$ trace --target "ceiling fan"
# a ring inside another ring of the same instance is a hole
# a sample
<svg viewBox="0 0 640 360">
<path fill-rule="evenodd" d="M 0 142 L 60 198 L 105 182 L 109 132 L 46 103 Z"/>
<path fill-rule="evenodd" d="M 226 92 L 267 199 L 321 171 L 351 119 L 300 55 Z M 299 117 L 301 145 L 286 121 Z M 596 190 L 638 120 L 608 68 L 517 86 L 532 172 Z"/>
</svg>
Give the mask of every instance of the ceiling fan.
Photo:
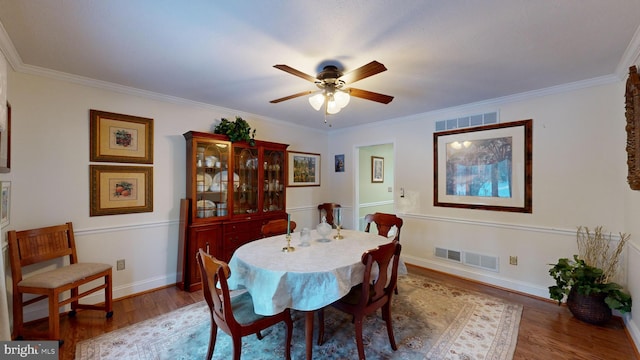
<svg viewBox="0 0 640 360">
<path fill-rule="evenodd" d="M 320 110 L 324 104 L 325 110 L 325 114 L 336 114 L 348 104 L 351 96 L 386 104 L 390 103 L 395 97 L 365 90 L 349 87 L 349 85 L 363 79 L 388 70 L 384 65 L 376 61 L 373 61 L 369 63 L 345 74 L 334 65 L 327 65 L 314 77 L 293 68 L 287 65 L 274 65 L 274 67 L 281 70 L 309 81 L 315 84 L 321 90 L 311 91 L 304 91 L 284 97 L 270 101 L 270 103 L 277 103 L 299 97 L 317 93 L 309 98 L 309 102 L 315 110 Z"/>
</svg>

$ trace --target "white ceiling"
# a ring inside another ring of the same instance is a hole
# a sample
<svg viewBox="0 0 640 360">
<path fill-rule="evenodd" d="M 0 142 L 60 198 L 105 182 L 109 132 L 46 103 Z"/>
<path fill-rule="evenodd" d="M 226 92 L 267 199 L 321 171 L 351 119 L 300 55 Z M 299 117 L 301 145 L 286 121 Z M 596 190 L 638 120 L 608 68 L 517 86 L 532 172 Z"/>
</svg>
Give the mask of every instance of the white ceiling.
<svg viewBox="0 0 640 360">
<path fill-rule="evenodd" d="M 387 71 L 357 82 L 353 87 L 395 96 L 389 105 L 355 98 L 341 113 L 328 117 L 333 129 L 407 116 L 571 83 L 623 79 L 629 66 L 640 59 L 640 0 L 564 0 L 430 0 L 322 0 L 188 1 L 166 0 L 0 0 L 0 20 L 6 34 L 0 28 L 0 48 L 15 71 L 43 74 L 86 82 L 93 78 L 102 86 L 125 87 L 218 106 L 316 128 L 327 129 L 322 112 L 313 110 L 304 96 L 273 105 L 268 101 L 306 90 L 316 90 L 314 84 L 274 68 L 274 64 L 285 64 L 313 76 L 328 62 L 334 62 L 347 72 L 375 60 L 385 64 Z"/>
</svg>

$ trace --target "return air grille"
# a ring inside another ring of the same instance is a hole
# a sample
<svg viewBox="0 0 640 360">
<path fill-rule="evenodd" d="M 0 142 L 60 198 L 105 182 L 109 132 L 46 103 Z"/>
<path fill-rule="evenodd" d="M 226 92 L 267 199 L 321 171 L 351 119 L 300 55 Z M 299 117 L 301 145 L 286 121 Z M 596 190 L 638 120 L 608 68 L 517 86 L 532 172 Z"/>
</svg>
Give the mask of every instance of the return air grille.
<svg viewBox="0 0 640 360">
<path fill-rule="evenodd" d="M 491 256 L 480 254 L 460 251 L 437 247 L 436 247 L 434 252 L 436 257 L 464 264 L 465 265 L 497 272 L 499 271 L 499 258 L 495 256 Z"/>
<path fill-rule="evenodd" d="M 461 253 L 462 252 L 453 250 L 441 248 L 436 247 L 435 253 L 436 257 L 440 257 L 441 258 L 458 262 L 461 262 Z"/>
</svg>

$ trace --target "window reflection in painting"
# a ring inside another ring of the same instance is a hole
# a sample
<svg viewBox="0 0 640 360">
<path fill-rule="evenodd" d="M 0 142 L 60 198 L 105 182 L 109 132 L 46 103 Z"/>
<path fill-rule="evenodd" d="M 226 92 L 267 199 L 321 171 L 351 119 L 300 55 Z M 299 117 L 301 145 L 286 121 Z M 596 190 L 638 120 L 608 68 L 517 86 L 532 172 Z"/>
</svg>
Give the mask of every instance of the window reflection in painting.
<svg viewBox="0 0 640 360">
<path fill-rule="evenodd" d="M 487 197 L 506 198 L 511 198 L 513 193 L 512 184 L 512 137 L 501 137 L 496 138 L 468 141 L 455 141 L 446 144 L 446 195 Z"/>
</svg>

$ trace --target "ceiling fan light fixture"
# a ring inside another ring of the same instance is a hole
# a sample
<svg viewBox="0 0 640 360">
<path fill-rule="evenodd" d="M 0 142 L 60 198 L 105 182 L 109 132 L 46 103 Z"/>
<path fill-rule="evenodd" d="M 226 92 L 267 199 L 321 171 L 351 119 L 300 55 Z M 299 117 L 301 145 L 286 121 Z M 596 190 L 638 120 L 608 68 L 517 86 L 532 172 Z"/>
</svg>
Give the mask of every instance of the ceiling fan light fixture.
<svg viewBox="0 0 640 360">
<path fill-rule="evenodd" d="M 309 102 L 312 107 L 318 112 L 324 103 L 325 97 L 323 93 L 319 93 L 317 94 L 309 97 Z"/>
<path fill-rule="evenodd" d="M 341 108 L 338 104 L 333 95 L 329 95 L 327 98 L 326 112 L 329 114 L 334 114 L 338 113 L 341 109 Z"/>
<path fill-rule="evenodd" d="M 337 104 L 341 109 L 347 106 L 350 100 L 350 96 L 347 92 L 338 90 L 334 93 L 334 98 Z"/>
</svg>

